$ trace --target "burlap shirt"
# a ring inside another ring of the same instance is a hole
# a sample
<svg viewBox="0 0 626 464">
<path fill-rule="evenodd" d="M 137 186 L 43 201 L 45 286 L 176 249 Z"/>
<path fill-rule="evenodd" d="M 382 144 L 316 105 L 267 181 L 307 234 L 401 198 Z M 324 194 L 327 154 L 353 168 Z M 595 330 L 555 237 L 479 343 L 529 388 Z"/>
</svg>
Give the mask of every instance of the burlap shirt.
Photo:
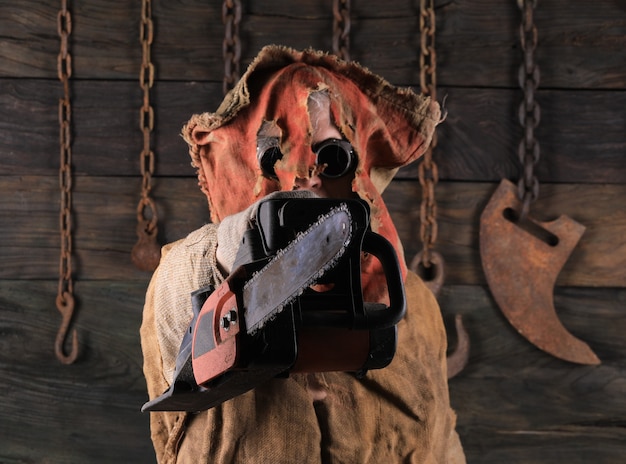
<svg viewBox="0 0 626 464">
<path fill-rule="evenodd" d="M 396 356 L 386 369 L 371 371 L 361 380 L 349 373 L 295 374 L 285 379 L 275 379 L 208 411 L 195 413 L 151 412 L 151 435 L 159 463 L 252 463 L 297 464 L 339 463 L 343 464 L 432 463 L 464 463 L 465 459 L 455 428 L 455 416 L 450 407 L 446 375 L 446 335 L 436 300 L 418 277 L 409 271 L 406 280 L 407 314 L 398 327 L 398 348 Z M 146 298 L 141 334 L 145 373 L 150 399 L 155 398 L 169 387 L 180 342 L 192 316 L 190 293 L 204 285 L 221 283 L 222 277 L 215 263 L 216 225 L 210 224 L 190 234 L 186 239 L 164 247 L 162 260 L 151 281 Z"/>
</svg>

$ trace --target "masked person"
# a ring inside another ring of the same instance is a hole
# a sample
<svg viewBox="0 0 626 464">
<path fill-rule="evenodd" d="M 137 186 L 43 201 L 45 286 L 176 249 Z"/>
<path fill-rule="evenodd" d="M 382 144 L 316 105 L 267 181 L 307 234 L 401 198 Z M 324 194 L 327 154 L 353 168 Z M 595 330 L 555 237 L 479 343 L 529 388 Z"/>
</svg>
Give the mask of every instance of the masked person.
<svg viewBox="0 0 626 464">
<path fill-rule="evenodd" d="M 441 116 L 438 104 L 409 90 L 397 88 L 355 63 L 311 50 L 300 52 L 281 46 L 266 46 L 215 112 L 193 116 L 183 130 L 202 191 L 206 194 L 213 222 L 164 247 L 161 262 L 154 274 L 146 296 L 141 334 L 145 373 L 150 399 L 160 396 L 171 384 L 181 340 L 192 318 L 190 293 L 209 284 L 219 285 L 230 272 L 242 234 L 254 222 L 257 202 L 268 195 L 311 196 L 364 199 L 371 207 L 371 229 L 391 241 L 400 259 L 407 300 L 407 313 L 398 326 L 397 354 L 385 369 L 369 371 L 362 379 L 345 372 L 292 374 L 285 378 L 273 379 L 211 409 L 198 413 L 174 412 L 151 412 L 151 435 L 159 463 L 373 463 L 465 463 L 465 459 L 455 427 L 455 416 L 450 407 L 446 373 L 446 336 L 439 309 L 433 295 L 416 275 L 406 269 L 401 244 L 381 194 L 399 168 L 421 157 Z M 361 264 L 364 301 L 386 301 L 386 282 L 377 260 L 366 256 Z"/>
</svg>

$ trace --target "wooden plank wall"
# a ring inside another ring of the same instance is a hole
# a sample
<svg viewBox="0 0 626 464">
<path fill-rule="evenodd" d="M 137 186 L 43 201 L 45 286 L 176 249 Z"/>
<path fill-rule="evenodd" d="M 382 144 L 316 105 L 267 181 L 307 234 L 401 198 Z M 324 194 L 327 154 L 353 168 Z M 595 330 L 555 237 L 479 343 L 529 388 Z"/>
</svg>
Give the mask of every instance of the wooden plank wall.
<svg viewBox="0 0 626 464">
<path fill-rule="evenodd" d="M 626 5 L 616 0 L 541 0 L 534 16 L 540 39 L 536 55 L 542 77 L 537 97 L 543 113 L 536 134 L 542 147 L 537 171 L 542 188 L 532 215 L 544 221 L 565 213 L 588 228 L 558 278 L 554 301 L 561 321 L 573 334 L 587 342 L 602 360 L 600 367 L 579 366 L 555 359 L 532 346 L 510 326 L 496 306 L 484 279 L 478 249 L 478 219 L 499 180 L 521 175 L 515 152 L 522 133 L 516 116 L 521 94 L 516 79 L 521 56 L 518 41 L 519 12 L 514 0 L 460 0 L 455 2 L 437 1 L 438 96 L 445 99 L 449 117 L 439 128 L 439 146 L 435 156 L 441 177 L 437 189 L 439 234 L 437 248 L 445 257 L 447 277 L 439 300 L 446 320 L 458 312 L 464 315 L 472 344 L 469 366 L 450 382 L 451 400 L 458 414 L 458 428 L 470 463 L 618 463 L 626 457 L 626 208 Z M 0 462 L 94 463 L 154 462 L 146 416 L 138 411 L 146 398 L 138 331 L 148 275 L 131 266 L 129 252 L 135 242 L 135 212 L 140 190 L 139 158 L 142 142 L 138 116 L 141 105 L 139 24 L 141 1 L 70 0 L 73 22 L 70 50 L 72 55 L 74 270 L 80 357 L 71 367 L 58 364 L 52 349 L 61 318 L 55 306 L 59 268 L 59 154 L 57 102 L 62 93 L 57 76 L 57 13 L 61 2 L 0 0 L 0 379 Z M 176 240 L 210 219 L 197 185 L 179 129 L 192 113 L 216 109 L 222 95 L 222 44 L 221 1 L 152 1 L 155 26 L 153 51 L 157 80 L 151 93 L 157 117 L 154 141 L 157 157 L 154 192 L 159 210 L 161 243 Z M 351 56 L 395 84 L 419 87 L 419 1 L 390 0 L 382 2 L 352 1 Z M 244 1 L 241 28 L 244 67 L 264 44 L 273 43 L 331 50 L 333 1 Z M 405 245 L 407 260 L 419 250 L 419 186 L 416 165 L 402 170 L 385 195 Z"/>
</svg>

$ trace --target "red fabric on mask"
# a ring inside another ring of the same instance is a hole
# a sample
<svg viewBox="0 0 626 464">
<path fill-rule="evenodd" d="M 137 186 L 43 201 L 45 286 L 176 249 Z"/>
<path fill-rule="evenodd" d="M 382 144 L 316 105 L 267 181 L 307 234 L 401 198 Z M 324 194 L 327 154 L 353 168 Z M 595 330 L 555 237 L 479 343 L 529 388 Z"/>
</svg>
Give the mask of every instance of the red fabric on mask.
<svg viewBox="0 0 626 464">
<path fill-rule="evenodd" d="M 359 160 L 352 186 L 354 191 L 371 205 L 373 230 L 387 238 L 396 248 L 404 277 L 406 270 L 401 243 L 381 196 L 382 192 L 398 168 L 418 159 L 425 151 L 440 120 L 439 104 L 408 89 L 398 89 L 354 62 L 344 62 L 334 56 L 311 50 L 300 52 L 281 46 L 266 46 L 260 53 L 215 113 L 195 114 L 183 129 L 183 136 L 189 145 L 193 164 L 198 170 L 199 183 L 208 200 L 213 221 L 218 222 L 224 217 L 238 212 L 272 191 L 292 189 L 295 177 L 306 177 L 316 158 L 310 147 L 312 130 L 307 103 L 311 92 L 326 91 L 330 98 L 331 119 L 357 152 Z M 280 131 L 280 148 L 284 158 L 275 166 L 278 181 L 264 178 L 258 164 L 256 150 L 257 133 L 264 122 L 274 123 Z M 370 258 L 365 260 L 363 270 L 364 295 L 368 301 L 386 301 L 386 289 L 378 261 Z"/>
</svg>

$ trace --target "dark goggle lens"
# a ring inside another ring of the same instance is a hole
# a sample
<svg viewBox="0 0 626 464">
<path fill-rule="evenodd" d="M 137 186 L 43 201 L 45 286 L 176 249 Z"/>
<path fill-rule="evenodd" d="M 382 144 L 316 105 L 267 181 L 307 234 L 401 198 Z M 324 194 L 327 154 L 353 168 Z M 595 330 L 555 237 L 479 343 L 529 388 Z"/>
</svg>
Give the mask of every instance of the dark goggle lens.
<svg viewBox="0 0 626 464">
<path fill-rule="evenodd" d="M 277 162 L 282 159 L 283 155 L 278 146 L 273 146 L 266 149 L 262 154 L 260 158 L 260 166 L 263 173 L 268 177 L 272 178 L 276 178 L 276 173 L 274 167 Z"/>
<path fill-rule="evenodd" d="M 336 178 L 341 177 L 349 172 L 353 168 L 354 160 L 354 153 L 351 145 L 347 141 L 335 139 L 330 139 L 314 147 L 314 151 L 316 154 L 316 164 L 319 166 L 324 165 L 324 169 L 320 175 L 330 178 Z"/>
</svg>

